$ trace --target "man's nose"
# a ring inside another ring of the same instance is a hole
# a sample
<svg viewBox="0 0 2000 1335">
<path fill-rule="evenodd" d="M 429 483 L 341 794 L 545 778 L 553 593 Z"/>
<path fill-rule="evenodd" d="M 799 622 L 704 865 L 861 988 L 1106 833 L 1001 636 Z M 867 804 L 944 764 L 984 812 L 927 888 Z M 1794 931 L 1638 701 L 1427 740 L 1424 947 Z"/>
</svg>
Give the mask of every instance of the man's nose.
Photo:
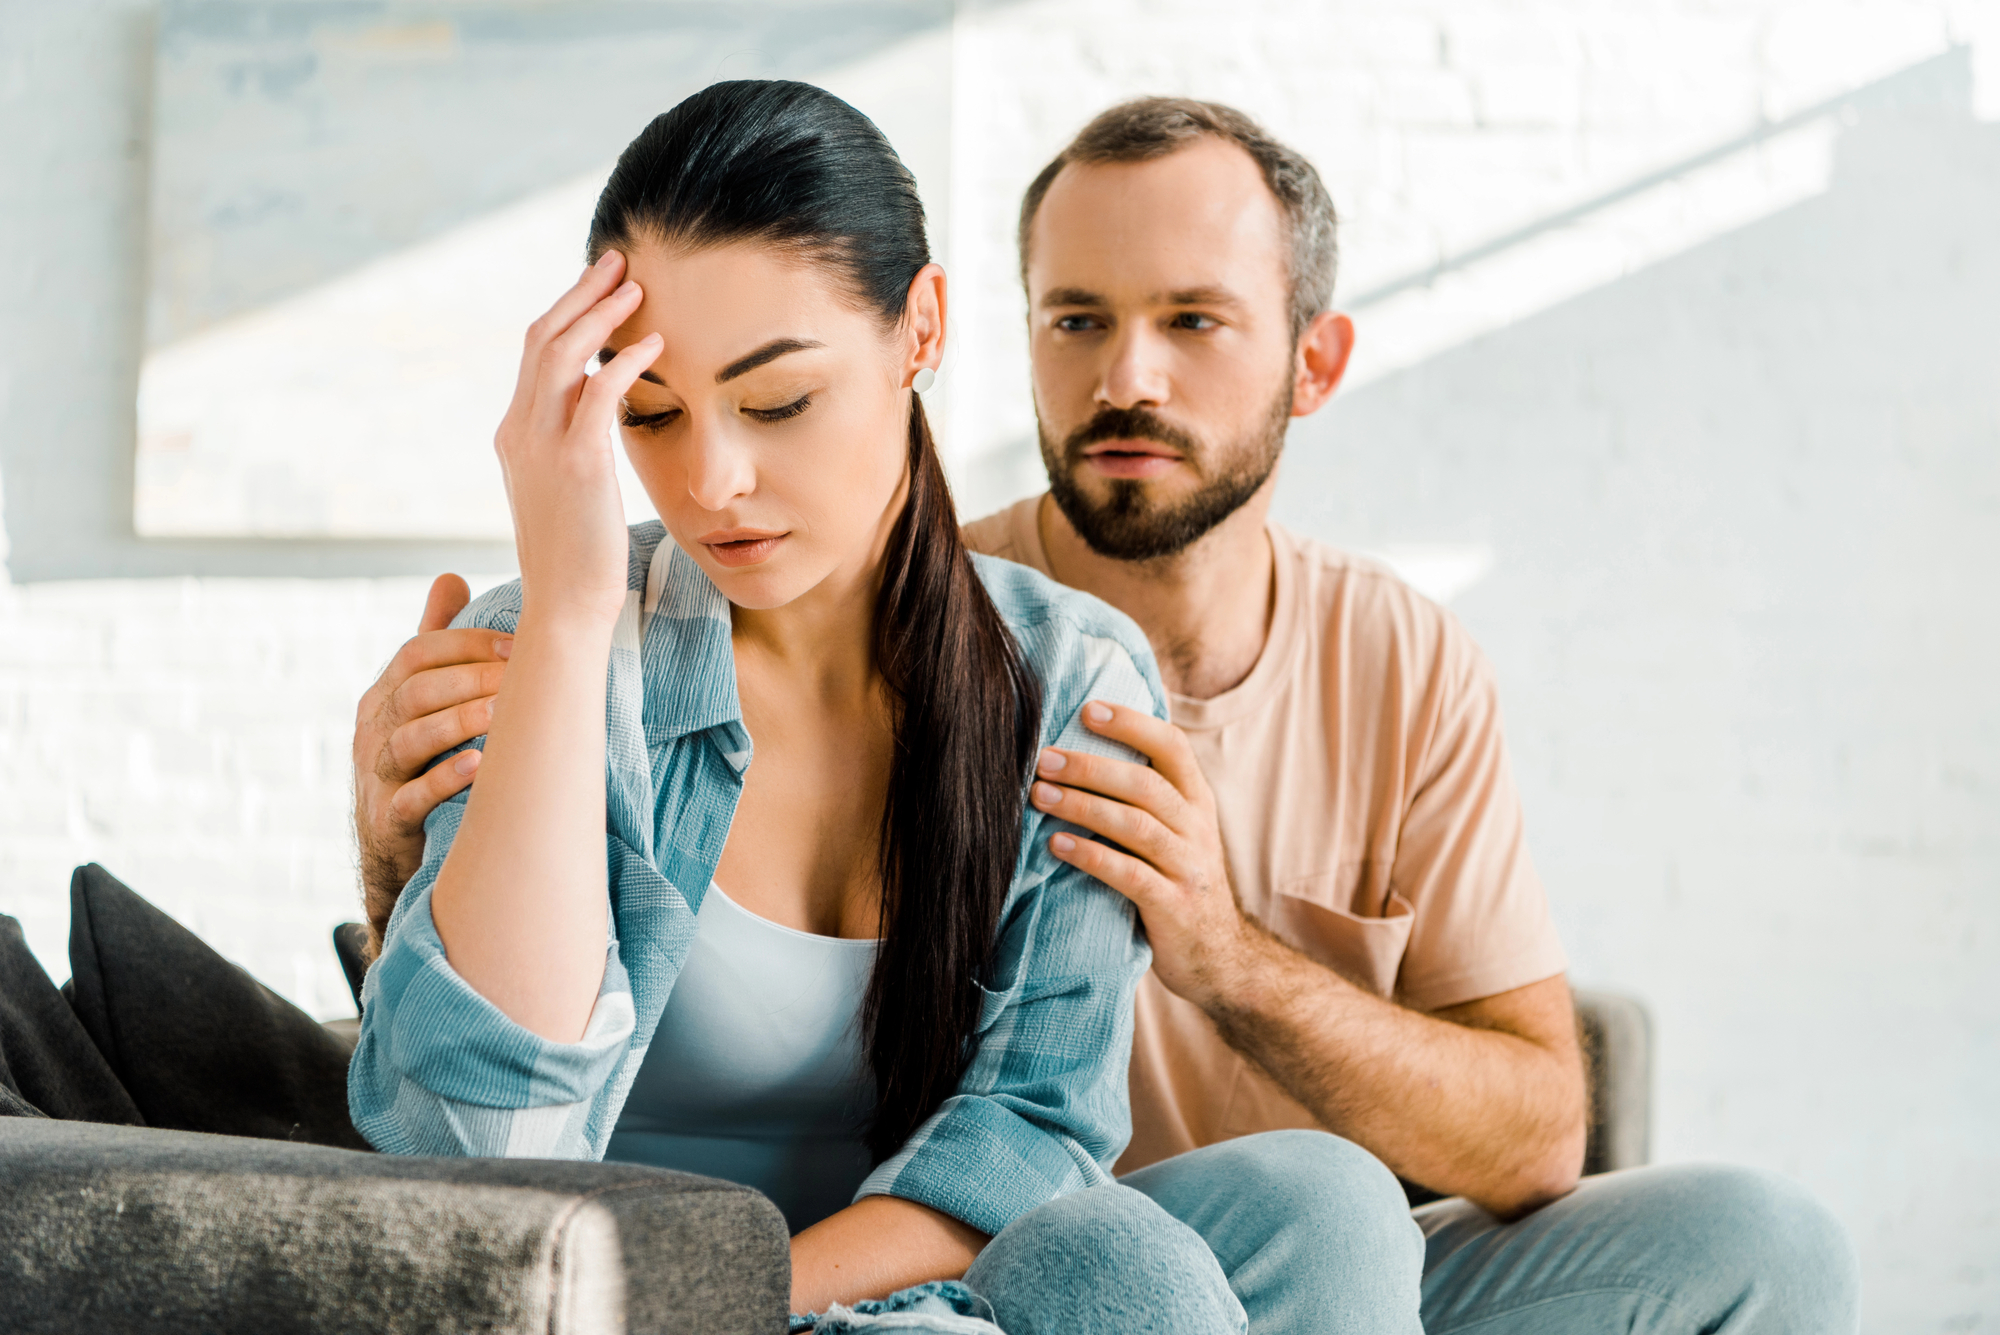
<svg viewBox="0 0 2000 1335">
<path fill-rule="evenodd" d="M 1098 402 L 1114 408 L 1125 409 L 1142 406 L 1155 407 L 1164 405 L 1170 397 L 1169 350 L 1164 339 L 1144 321 L 1123 324 L 1115 334 L 1110 347 L 1110 359 L 1104 370 L 1095 395 Z"/>
</svg>

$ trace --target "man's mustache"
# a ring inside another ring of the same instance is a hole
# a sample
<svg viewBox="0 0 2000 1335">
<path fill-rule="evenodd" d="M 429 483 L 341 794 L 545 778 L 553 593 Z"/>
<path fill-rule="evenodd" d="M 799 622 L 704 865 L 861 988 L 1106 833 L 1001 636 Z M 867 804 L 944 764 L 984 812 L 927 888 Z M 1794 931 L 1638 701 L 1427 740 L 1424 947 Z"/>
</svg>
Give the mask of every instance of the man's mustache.
<svg viewBox="0 0 2000 1335">
<path fill-rule="evenodd" d="M 1199 453 L 1199 444 L 1192 436 L 1141 408 L 1104 408 L 1068 436 L 1064 444 L 1064 455 L 1067 461 L 1075 462 L 1087 446 L 1101 441 L 1121 439 L 1147 439 L 1169 446 L 1192 461 Z"/>
</svg>

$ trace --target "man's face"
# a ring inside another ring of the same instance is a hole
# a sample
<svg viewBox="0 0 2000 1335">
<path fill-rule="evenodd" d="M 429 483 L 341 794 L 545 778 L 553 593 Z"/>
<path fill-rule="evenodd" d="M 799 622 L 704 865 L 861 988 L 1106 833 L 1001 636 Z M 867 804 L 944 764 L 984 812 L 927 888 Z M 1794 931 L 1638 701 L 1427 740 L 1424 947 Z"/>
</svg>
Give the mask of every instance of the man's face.
<svg viewBox="0 0 2000 1335">
<path fill-rule="evenodd" d="M 1070 165 L 1054 179 L 1032 224 L 1027 271 L 1034 389 L 1041 445 L 1054 499 L 1081 537 L 1101 555 L 1134 561 L 1172 556 L 1215 526 L 1252 496 L 1275 468 L 1294 401 L 1295 349 L 1290 327 L 1286 239 L 1282 213 L 1251 156 L 1229 141 L 1205 137 L 1163 158 L 1131 164 Z"/>
</svg>

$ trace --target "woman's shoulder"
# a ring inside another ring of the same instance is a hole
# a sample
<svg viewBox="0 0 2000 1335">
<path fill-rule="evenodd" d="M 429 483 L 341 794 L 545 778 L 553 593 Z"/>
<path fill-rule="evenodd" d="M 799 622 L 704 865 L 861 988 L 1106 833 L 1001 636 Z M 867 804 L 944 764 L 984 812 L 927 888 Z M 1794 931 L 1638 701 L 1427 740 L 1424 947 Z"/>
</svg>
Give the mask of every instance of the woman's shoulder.
<svg viewBox="0 0 2000 1335">
<path fill-rule="evenodd" d="M 517 578 L 501 583 L 475 597 L 451 623 L 453 627 L 513 631 L 517 625 L 522 605 L 521 581 Z M 628 527 L 628 588 L 643 590 L 651 560 L 665 537 L 664 526 L 656 519 Z"/>
<path fill-rule="evenodd" d="M 984 586 L 1049 695 L 1045 703 L 1051 716 L 1065 716 L 1089 698 L 1117 696 L 1135 707 L 1149 707 L 1164 718 L 1165 698 L 1151 647 L 1132 618 L 1095 596 L 1060 584 L 1030 567 L 973 552 L 971 558 Z"/>
</svg>

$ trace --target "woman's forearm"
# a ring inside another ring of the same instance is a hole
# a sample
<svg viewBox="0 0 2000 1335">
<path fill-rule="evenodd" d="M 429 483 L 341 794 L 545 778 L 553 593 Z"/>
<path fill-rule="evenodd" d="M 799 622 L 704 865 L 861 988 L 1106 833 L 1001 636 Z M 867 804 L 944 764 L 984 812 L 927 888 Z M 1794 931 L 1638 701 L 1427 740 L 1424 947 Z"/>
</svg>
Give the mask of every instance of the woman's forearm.
<svg viewBox="0 0 2000 1335">
<path fill-rule="evenodd" d="M 850 1304 L 863 1299 L 884 1297 L 900 1289 L 929 1281 L 960 1278 L 989 1240 L 989 1236 L 942 1212 L 904 1199 L 871 1195 L 804 1230 L 792 1239 L 792 1310 L 797 1313 L 824 1312 L 833 1301 Z"/>
<path fill-rule="evenodd" d="M 602 981 L 606 951 L 605 754 L 604 692 L 612 627 L 595 617 L 531 620 L 531 608 L 516 627 L 514 650 L 459 831 L 438 875 L 432 899 L 432 917 L 451 965 L 466 982 L 513 1020 L 548 1040 L 573 1043 L 583 1035 Z"/>
</svg>

